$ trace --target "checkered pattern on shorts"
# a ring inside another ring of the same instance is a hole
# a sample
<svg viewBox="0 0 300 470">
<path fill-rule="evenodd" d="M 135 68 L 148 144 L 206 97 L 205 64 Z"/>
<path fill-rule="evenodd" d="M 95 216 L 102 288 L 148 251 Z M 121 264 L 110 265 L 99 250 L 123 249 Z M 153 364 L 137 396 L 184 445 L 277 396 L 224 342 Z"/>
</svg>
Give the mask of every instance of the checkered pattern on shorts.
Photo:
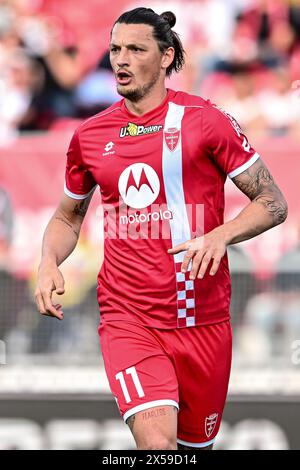
<svg viewBox="0 0 300 470">
<path fill-rule="evenodd" d="M 194 281 L 189 279 L 190 271 L 189 269 L 186 273 L 181 273 L 181 262 L 175 262 L 176 273 L 177 289 L 177 321 L 178 327 L 187 327 L 195 325 L 195 304 L 194 285 Z"/>
</svg>

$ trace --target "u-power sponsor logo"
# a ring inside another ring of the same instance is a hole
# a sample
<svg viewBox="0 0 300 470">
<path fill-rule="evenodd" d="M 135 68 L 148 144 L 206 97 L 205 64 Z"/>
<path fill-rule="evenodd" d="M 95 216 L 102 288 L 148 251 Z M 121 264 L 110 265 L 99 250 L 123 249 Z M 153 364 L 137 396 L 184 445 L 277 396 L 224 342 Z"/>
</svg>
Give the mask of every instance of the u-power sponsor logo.
<svg viewBox="0 0 300 470">
<path fill-rule="evenodd" d="M 134 123 L 130 122 L 127 123 L 129 124 L 125 127 L 120 128 L 120 137 L 123 138 L 129 136 L 133 137 L 145 135 L 159 132 L 163 127 L 162 125 L 152 125 L 148 126 L 138 125 Z"/>
</svg>

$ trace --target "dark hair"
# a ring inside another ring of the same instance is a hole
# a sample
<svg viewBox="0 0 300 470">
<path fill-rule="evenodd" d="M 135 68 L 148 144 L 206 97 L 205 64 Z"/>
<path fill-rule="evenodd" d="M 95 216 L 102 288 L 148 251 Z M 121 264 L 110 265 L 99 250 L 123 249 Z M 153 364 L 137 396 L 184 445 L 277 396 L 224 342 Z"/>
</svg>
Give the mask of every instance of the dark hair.
<svg viewBox="0 0 300 470">
<path fill-rule="evenodd" d="M 149 8 L 140 7 L 124 13 L 118 18 L 114 24 L 118 23 L 133 24 L 146 24 L 153 27 L 153 37 L 157 40 L 160 51 L 163 52 L 169 47 L 173 47 L 175 51 L 173 62 L 168 67 L 165 75 L 170 76 L 173 71 L 178 72 L 181 70 L 184 64 L 184 56 L 185 52 L 178 34 L 170 29 L 176 24 L 176 16 L 170 10 L 159 15 Z"/>
</svg>

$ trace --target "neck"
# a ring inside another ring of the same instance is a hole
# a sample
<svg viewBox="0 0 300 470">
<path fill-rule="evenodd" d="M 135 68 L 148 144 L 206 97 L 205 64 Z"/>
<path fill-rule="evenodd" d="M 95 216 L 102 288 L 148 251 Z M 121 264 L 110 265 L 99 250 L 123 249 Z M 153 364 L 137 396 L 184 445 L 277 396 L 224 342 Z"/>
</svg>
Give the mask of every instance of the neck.
<svg viewBox="0 0 300 470">
<path fill-rule="evenodd" d="M 166 90 L 165 86 L 158 90 L 154 90 L 146 96 L 137 102 L 133 102 L 125 98 L 125 103 L 128 110 L 133 114 L 140 116 L 149 112 L 159 106 L 165 98 L 167 94 L 167 90 Z"/>
</svg>

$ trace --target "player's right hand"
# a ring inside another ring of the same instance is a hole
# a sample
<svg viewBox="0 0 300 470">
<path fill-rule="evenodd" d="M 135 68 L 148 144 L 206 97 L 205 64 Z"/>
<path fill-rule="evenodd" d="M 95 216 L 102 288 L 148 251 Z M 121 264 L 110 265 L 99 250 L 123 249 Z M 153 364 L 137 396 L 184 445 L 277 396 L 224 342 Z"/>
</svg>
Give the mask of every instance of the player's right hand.
<svg viewBox="0 0 300 470">
<path fill-rule="evenodd" d="M 35 292 L 35 299 L 38 311 L 43 315 L 51 316 L 63 321 L 63 315 L 62 306 L 59 304 L 52 304 L 52 295 L 54 291 L 57 295 L 61 295 L 65 293 L 64 284 L 64 280 L 63 276 L 61 272 L 58 268 L 55 263 L 42 262 L 39 268 L 38 275 L 37 286 Z"/>
</svg>

